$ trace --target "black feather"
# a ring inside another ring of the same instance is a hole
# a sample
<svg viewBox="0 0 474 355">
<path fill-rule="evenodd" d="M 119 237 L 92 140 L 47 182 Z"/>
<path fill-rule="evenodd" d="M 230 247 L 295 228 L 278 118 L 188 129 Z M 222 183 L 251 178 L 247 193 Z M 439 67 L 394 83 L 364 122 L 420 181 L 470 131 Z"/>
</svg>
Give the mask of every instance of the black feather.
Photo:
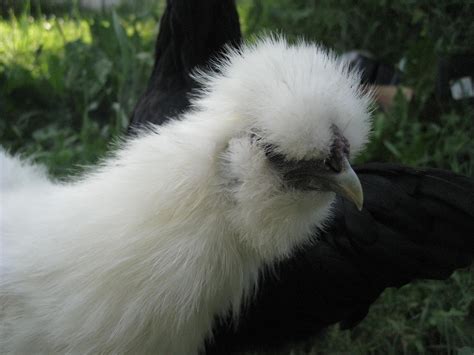
<svg viewBox="0 0 474 355">
<path fill-rule="evenodd" d="M 198 84 L 191 78 L 190 73 L 197 67 L 204 67 L 209 66 L 209 59 L 215 57 L 217 58 L 225 45 L 238 46 L 241 40 L 240 26 L 237 11 L 233 0 L 213 0 L 197 1 L 167 0 L 167 5 L 160 22 L 159 32 L 155 47 L 155 61 L 153 71 L 146 90 L 139 100 L 133 111 L 128 131 L 129 134 L 133 133 L 134 129 L 149 123 L 161 124 L 182 112 L 189 106 L 189 99 L 188 95 L 192 89 L 197 88 Z"/>
<path fill-rule="evenodd" d="M 399 287 L 415 279 L 446 279 L 454 270 L 470 265 L 474 257 L 474 219 L 471 214 L 474 209 L 474 181 L 455 174 L 434 169 L 414 169 L 402 166 L 383 164 L 369 164 L 355 168 L 366 194 L 364 209 L 360 213 L 349 201 L 338 199 L 335 209 L 335 215 L 327 230 L 323 232 L 316 244 L 299 251 L 291 258 L 277 265 L 275 272 L 266 274 L 257 297 L 243 312 L 236 329 L 229 319 L 220 320 L 212 342 L 208 344 L 207 353 L 218 354 L 252 350 L 271 350 L 309 339 L 329 325 L 339 322 L 346 328 L 352 327 L 365 317 L 370 306 L 386 287 Z M 449 196 L 445 201 L 444 193 Z"/>
</svg>

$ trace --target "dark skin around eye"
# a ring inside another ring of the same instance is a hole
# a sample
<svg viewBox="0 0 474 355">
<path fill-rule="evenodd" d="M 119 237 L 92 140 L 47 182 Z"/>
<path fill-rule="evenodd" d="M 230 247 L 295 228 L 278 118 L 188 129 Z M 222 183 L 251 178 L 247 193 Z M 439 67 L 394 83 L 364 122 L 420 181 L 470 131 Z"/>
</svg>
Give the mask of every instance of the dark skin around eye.
<svg viewBox="0 0 474 355">
<path fill-rule="evenodd" d="M 265 152 L 266 157 L 272 166 L 283 175 L 285 181 L 291 186 L 297 188 L 304 188 L 308 180 L 315 175 L 321 176 L 340 173 L 343 166 L 343 158 L 349 157 L 350 148 L 349 143 L 337 127 L 333 126 L 333 140 L 329 154 L 325 159 L 301 159 L 303 160 L 288 159 L 284 154 L 278 153 L 277 145 L 269 144 L 265 144 L 262 146 Z"/>
</svg>

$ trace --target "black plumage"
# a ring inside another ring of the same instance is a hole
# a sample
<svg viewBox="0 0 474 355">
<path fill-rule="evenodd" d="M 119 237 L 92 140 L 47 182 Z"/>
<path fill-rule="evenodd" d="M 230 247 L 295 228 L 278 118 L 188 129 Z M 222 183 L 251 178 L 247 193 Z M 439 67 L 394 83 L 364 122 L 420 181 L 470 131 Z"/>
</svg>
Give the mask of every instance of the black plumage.
<svg viewBox="0 0 474 355">
<path fill-rule="evenodd" d="M 417 279 L 446 279 L 455 269 L 468 266 L 472 263 L 474 254 L 474 183 L 471 179 L 438 169 L 416 169 L 392 164 L 366 164 L 355 169 L 361 181 L 365 195 L 364 208 L 360 213 L 354 205 L 346 200 L 339 198 L 335 207 L 335 216 L 317 242 L 312 246 L 302 248 L 291 258 L 282 262 L 264 277 L 255 301 L 245 308 L 236 330 L 229 320 L 220 321 L 213 341 L 208 348 L 208 354 L 222 354 L 248 350 L 266 350 L 279 348 L 307 340 L 329 325 L 340 322 L 343 328 L 352 328 L 366 316 L 370 306 L 387 287 L 399 287 Z"/>
<path fill-rule="evenodd" d="M 245 306 L 237 324 L 230 318 L 216 320 L 213 339 L 208 341 L 205 351 L 210 354 L 226 354 L 240 351 L 277 349 L 307 340 L 329 325 L 339 323 L 345 328 L 352 328 L 365 317 L 370 306 L 386 287 L 399 287 L 415 279 L 445 279 L 456 269 L 471 265 L 474 255 L 474 180 L 445 171 L 436 169 L 418 169 L 390 164 L 368 164 L 354 168 L 362 183 L 365 196 L 364 208 L 360 213 L 353 204 L 339 198 L 335 206 L 335 215 L 315 244 L 300 249 L 290 258 L 279 263 L 266 271 L 254 300 Z M 195 66 L 205 66 L 210 57 L 217 56 L 225 43 L 238 44 L 241 38 L 237 14 L 233 0 L 210 0 L 198 2 L 182 0 L 169 0 L 160 25 L 160 32 L 156 45 L 156 61 L 148 87 L 134 111 L 130 127 L 137 127 L 148 122 L 161 124 L 189 106 L 188 93 L 197 85 L 188 75 Z"/>
<path fill-rule="evenodd" d="M 189 104 L 188 93 L 198 85 L 189 75 L 195 67 L 209 67 L 209 59 L 220 51 L 224 45 L 238 45 L 242 39 L 237 11 L 233 0 L 179 1 L 168 0 L 166 8 L 160 22 L 159 32 L 155 47 L 155 61 L 151 77 L 146 90 L 139 100 L 133 111 L 129 127 L 129 133 L 133 132 L 133 127 L 138 127 L 149 122 L 160 124 L 186 109 Z"/>
</svg>

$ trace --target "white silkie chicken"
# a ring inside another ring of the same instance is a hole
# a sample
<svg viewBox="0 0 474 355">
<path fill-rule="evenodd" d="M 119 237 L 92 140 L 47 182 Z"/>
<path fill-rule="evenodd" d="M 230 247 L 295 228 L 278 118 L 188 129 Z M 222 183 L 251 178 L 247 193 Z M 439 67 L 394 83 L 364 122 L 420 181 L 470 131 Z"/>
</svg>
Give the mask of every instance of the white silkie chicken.
<svg viewBox="0 0 474 355">
<path fill-rule="evenodd" d="M 197 74 L 204 87 L 194 99 L 192 110 L 161 127 L 153 127 L 123 144 L 115 154 L 82 178 L 66 183 L 50 182 L 41 170 L 2 153 L 1 158 L 1 330 L 0 348 L 6 353 L 72 353 L 76 354 L 119 353 L 194 354 L 200 350 L 216 316 L 223 315 L 230 306 L 237 315 L 243 301 L 252 294 L 262 267 L 287 256 L 310 240 L 310 236 L 331 216 L 331 205 L 337 192 L 362 206 L 362 192 L 359 181 L 347 160 L 362 149 L 368 138 L 370 123 L 368 110 L 370 95 L 359 90 L 359 78 L 332 54 L 315 45 L 302 42 L 292 46 L 282 38 L 261 40 L 238 51 L 229 50 L 225 60 L 219 64 L 219 74 Z"/>
</svg>

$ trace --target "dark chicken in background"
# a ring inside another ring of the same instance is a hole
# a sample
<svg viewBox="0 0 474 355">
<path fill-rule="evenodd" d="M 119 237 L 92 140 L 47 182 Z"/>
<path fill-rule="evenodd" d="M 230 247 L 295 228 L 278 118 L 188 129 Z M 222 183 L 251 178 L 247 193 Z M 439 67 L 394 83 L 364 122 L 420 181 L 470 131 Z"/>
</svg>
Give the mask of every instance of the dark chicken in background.
<svg viewBox="0 0 474 355">
<path fill-rule="evenodd" d="M 189 106 L 188 94 L 196 85 L 195 81 L 189 75 L 194 68 L 207 66 L 210 59 L 215 55 L 227 44 L 237 46 L 241 40 L 241 34 L 238 15 L 233 0 L 207 0 L 203 1 L 169 1 L 160 22 L 159 32 L 155 47 L 155 61 L 151 77 L 146 90 L 139 100 L 132 114 L 130 127 L 136 127 L 148 123 L 160 124 L 183 111 Z"/>
<path fill-rule="evenodd" d="M 237 324 L 231 319 L 216 319 L 213 337 L 206 344 L 206 354 L 224 354 L 256 350 L 260 351 L 281 349 L 308 340 L 329 325 L 339 323 L 344 328 L 355 327 L 366 315 L 370 306 L 387 287 L 399 287 L 417 279 L 446 279 L 454 270 L 471 265 L 474 255 L 474 180 L 446 171 L 435 169 L 421 169 L 391 164 L 367 164 L 354 167 L 363 187 L 365 197 L 364 208 L 360 213 L 353 204 L 338 197 L 332 221 L 314 244 L 298 251 L 290 258 L 281 262 L 263 275 L 255 298 L 243 308 Z M 168 0 L 166 9 L 161 21 L 156 47 L 155 65 L 147 88 L 134 110 L 128 132 L 148 123 L 163 124 L 188 108 L 190 91 L 198 86 L 188 74 L 197 66 L 210 68 L 209 59 L 218 58 L 224 44 L 236 46 L 242 41 L 236 8 L 233 0 L 208 0 L 204 1 Z"/>
</svg>

